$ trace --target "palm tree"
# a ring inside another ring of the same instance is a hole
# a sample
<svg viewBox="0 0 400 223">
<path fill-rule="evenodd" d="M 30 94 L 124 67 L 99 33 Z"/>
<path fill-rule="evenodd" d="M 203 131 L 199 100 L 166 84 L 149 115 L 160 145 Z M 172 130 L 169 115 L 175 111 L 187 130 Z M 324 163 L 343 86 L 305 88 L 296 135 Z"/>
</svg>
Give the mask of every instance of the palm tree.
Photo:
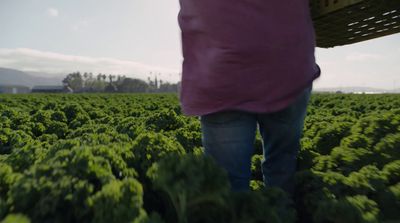
<svg viewBox="0 0 400 223">
<path fill-rule="evenodd" d="M 109 74 L 109 76 L 108 76 L 110 81 L 110 85 L 112 83 L 114 78 L 115 78 L 115 75 Z"/>
</svg>

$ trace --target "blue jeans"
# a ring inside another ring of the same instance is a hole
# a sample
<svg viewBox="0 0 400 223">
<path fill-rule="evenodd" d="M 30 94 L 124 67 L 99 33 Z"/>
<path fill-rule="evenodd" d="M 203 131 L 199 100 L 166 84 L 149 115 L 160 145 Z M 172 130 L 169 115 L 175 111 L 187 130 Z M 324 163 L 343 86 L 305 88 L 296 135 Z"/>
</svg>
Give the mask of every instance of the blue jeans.
<svg viewBox="0 0 400 223">
<path fill-rule="evenodd" d="M 277 112 L 269 113 L 253 113 L 242 111 L 226 111 L 209 114 L 200 117 L 202 133 L 202 142 L 205 149 L 205 154 L 214 158 L 218 165 L 226 170 L 231 184 L 232 190 L 236 191 L 249 190 L 249 185 L 251 174 L 251 158 L 254 152 L 254 144 L 257 124 L 263 140 L 263 149 L 264 159 L 262 163 L 262 167 L 263 179 L 266 186 L 278 186 L 292 195 L 294 188 L 294 174 L 296 170 L 297 160 L 297 155 L 300 149 L 300 140 L 302 133 L 304 120 L 307 106 L 311 92 L 312 85 L 303 91 L 293 103 L 286 108 Z"/>
</svg>

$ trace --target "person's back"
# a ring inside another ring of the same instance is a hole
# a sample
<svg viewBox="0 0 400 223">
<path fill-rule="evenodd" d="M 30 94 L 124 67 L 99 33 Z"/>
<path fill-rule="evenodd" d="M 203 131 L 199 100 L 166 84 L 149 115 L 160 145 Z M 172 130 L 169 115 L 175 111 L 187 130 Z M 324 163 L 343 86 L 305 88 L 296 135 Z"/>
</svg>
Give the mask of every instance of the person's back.
<svg viewBox="0 0 400 223">
<path fill-rule="evenodd" d="M 320 74 L 314 55 L 315 41 L 313 25 L 310 15 L 308 0 L 180 0 L 181 8 L 178 19 L 182 34 L 183 61 L 180 99 L 184 115 L 201 116 L 202 138 L 206 155 L 212 156 L 228 173 L 233 190 L 248 190 L 250 175 L 250 160 L 254 150 L 253 144 L 257 125 L 263 138 L 264 158 L 262 169 L 266 185 L 278 186 L 289 192 L 293 192 L 293 175 L 295 171 L 297 153 L 300 147 L 299 143 L 312 83 Z"/>
<path fill-rule="evenodd" d="M 267 112 L 276 111 L 288 105 L 298 93 L 319 76 L 319 69 L 315 63 L 314 52 L 315 43 L 314 32 L 309 10 L 309 0 L 197 0 L 180 0 L 181 8 L 179 15 L 179 22 L 182 32 L 182 46 L 184 60 L 182 74 L 182 87 L 180 95 L 184 114 L 190 115 L 200 115 L 228 109 L 235 109 L 259 112 Z"/>
</svg>

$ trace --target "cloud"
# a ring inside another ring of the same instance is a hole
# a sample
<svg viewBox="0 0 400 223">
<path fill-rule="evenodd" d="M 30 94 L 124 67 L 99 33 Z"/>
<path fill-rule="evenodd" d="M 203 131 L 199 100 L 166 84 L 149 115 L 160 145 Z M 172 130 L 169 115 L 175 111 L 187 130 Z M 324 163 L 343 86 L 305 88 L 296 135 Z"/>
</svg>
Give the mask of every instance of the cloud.
<svg viewBox="0 0 400 223">
<path fill-rule="evenodd" d="M 52 17 L 57 17 L 59 15 L 59 11 L 55 8 L 48 8 L 47 10 L 47 14 Z"/>
<path fill-rule="evenodd" d="M 337 61 L 331 60 L 324 60 L 318 59 L 317 62 L 317 64 L 321 67 L 333 66 L 337 66 L 339 65 Z"/>
<path fill-rule="evenodd" d="M 4 67 L 22 70 L 23 71 L 30 71 L 65 75 L 69 73 L 77 71 L 97 73 L 116 74 L 124 75 L 141 79 L 145 79 L 149 76 L 150 72 L 160 74 L 159 77 L 164 80 L 172 82 L 180 81 L 179 70 L 149 65 L 134 61 L 103 57 L 89 57 L 63 54 L 36 50 L 27 48 L 7 49 L 0 48 L 0 67 Z"/>
<path fill-rule="evenodd" d="M 353 53 L 346 56 L 346 60 L 352 62 L 363 62 L 373 60 L 379 60 L 383 58 L 383 56 L 378 54 L 359 53 L 358 53 Z"/>
<path fill-rule="evenodd" d="M 82 19 L 82 20 L 77 22 L 72 25 L 71 24 L 71 28 L 73 31 L 77 31 L 85 28 L 89 26 L 92 22 L 91 20 L 87 19 Z"/>
</svg>

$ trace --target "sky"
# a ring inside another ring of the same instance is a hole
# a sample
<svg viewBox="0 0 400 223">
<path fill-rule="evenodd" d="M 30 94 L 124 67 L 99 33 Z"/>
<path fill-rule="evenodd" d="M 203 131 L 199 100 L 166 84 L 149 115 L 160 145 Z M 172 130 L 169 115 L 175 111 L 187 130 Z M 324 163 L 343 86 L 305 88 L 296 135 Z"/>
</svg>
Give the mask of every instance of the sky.
<svg viewBox="0 0 400 223">
<path fill-rule="evenodd" d="M 160 78 L 166 81 L 175 82 L 179 81 L 182 59 L 180 41 L 180 32 L 177 21 L 177 15 L 179 11 L 179 0 L 20 0 L 0 0 L 0 67 L 19 69 L 25 71 L 34 71 L 48 75 L 65 74 L 75 71 L 114 74 L 120 74 L 145 79 L 150 75 L 158 74 Z M 315 83 L 315 88 L 359 86 L 391 89 L 400 87 L 400 34 L 398 34 L 351 45 L 326 49 L 316 48 L 316 59 L 322 70 L 321 76 Z"/>
</svg>

